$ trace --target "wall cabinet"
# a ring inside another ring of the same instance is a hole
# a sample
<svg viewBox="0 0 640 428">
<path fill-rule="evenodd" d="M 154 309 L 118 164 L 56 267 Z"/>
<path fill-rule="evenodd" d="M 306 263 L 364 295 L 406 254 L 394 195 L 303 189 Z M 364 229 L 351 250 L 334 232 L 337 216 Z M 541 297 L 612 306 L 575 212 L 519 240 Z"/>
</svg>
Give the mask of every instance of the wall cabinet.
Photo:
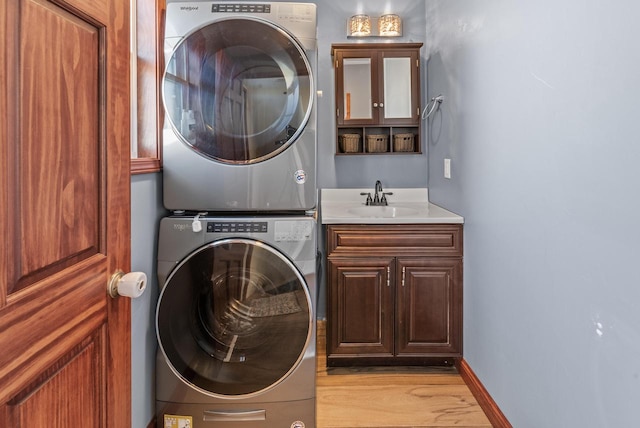
<svg viewBox="0 0 640 428">
<path fill-rule="evenodd" d="M 453 364 L 455 359 L 462 356 L 462 225 L 328 225 L 327 230 L 327 271 L 328 275 L 327 294 L 327 362 L 328 366 L 353 365 L 376 365 Z"/>
<path fill-rule="evenodd" d="M 420 134 L 421 127 L 420 114 L 420 49 L 422 43 L 382 44 L 332 44 L 332 54 L 334 58 L 335 76 L 336 121 L 337 125 L 336 154 L 356 154 L 421 153 Z"/>
</svg>

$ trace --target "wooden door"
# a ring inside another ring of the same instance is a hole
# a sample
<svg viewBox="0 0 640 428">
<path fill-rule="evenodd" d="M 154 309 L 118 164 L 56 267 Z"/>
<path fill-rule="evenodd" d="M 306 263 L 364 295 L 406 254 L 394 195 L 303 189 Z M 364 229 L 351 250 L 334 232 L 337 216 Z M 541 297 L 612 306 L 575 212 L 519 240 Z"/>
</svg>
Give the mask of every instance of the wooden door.
<svg viewBox="0 0 640 428">
<path fill-rule="evenodd" d="M 332 358 L 338 360 L 345 357 L 364 357 L 373 358 L 393 356 L 394 296 L 395 285 L 393 280 L 395 265 L 393 258 L 342 258 L 328 260 L 329 271 L 327 308 L 328 324 L 330 328 L 327 334 L 327 344 L 328 362 L 332 364 Z"/>
<path fill-rule="evenodd" d="M 130 303 L 127 298 L 107 298 L 106 287 L 109 278 L 116 269 L 128 270 L 130 262 L 130 190 L 129 2 L 125 0 L 5 0 L 0 3 L 0 198 L 2 244 L 0 248 L 0 427 L 130 427 Z"/>
<path fill-rule="evenodd" d="M 399 279 L 396 310 L 397 316 L 396 355 L 410 357 L 421 355 L 436 357 L 458 357 L 462 355 L 462 259 L 454 258 L 400 258 L 397 267 Z"/>
</svg>

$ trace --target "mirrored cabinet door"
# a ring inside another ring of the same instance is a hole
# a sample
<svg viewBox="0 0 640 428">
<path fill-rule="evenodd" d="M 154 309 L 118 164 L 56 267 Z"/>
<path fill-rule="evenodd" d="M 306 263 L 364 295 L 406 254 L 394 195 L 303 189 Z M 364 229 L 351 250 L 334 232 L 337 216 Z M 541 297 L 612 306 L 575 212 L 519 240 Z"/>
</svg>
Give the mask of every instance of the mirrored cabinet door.
<svg viewBox="0 0 640 428">
<path fill-rule="evenodd" d="M 381 80 L 382 94 L 381 99 L 384 104 L 380 111 L 380 123 L 387 125 L 417 125 L 420 121 L 420 91 L 419 72 L 420 68 L 419 57 L 419 49 L 389 49 L 380 51 L 379 65 Z"/>
<path fill-rule="evenodd" d="M 373 125 L 378 122 L 377 99 L 379 98 L 378 67 L 377 54 L 375 50 L 360 49 L 355 51 L 347 50 L 335 52 L 336 102 L 336 116 L 339 124 Z"/>
<path fill-rule="evenodd" d="M 345 58 L 343 62 L 343 77 L 344 81 L 343 86 L 343 120 L 373 119 L 372 102 L 372 86 L 371 77 L 372 73 L 371 58 Z"/>
<path fill-rule="evenodd" d="M 411 57 L 392 57 L 390 58 L 383 58 L 383 83 L 384 103 L 382 111 L 385 119 L 411 118 L 413 113 L 412 110 L 412 100 Z"/>
</svg>

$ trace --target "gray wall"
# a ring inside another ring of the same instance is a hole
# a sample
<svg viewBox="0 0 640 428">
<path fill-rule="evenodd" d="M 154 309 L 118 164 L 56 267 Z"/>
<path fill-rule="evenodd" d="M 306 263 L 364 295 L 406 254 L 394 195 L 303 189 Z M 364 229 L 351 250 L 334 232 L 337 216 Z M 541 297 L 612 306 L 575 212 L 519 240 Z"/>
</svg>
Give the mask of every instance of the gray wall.
<svg viewBox="0 0 640 428">
<path fill-rule="evenodd" d="M 575 0 L 518 2 L 494 0 L 428 0 L 426 9 L 429 95 L 445 94 L 445 102 L 430 124 L 429 186 L 431 199 L 465 216 L 464 356 L 514 427 L 640 427 L 640 282 L 637 268 L 640 252 L 640 119 L 640 26 L 640 4 L 630 1 L 587 2 Z M 452 180 L 442 179 L 444 157 L 452 158 Z"/>
<path fill-rule="evenodd" d="M 132 271 L 144 271 L 148 277 L 147 288 L 142 296 L 132 301 L 131 310 L 132 334 L 131 333 L 132 375 L 132 428 L 145 428 L 155 415 L 155 354 L 157 347 L 155 331 L 155 310 L 158 293 L 158 283 L 156 277 L 156 251 L 159 220 L 165 213 L 162 204 L 161 173 L 132 176 L 131 189 L 131 248 L 132 258 L 131 265 Z"/>
</svg>

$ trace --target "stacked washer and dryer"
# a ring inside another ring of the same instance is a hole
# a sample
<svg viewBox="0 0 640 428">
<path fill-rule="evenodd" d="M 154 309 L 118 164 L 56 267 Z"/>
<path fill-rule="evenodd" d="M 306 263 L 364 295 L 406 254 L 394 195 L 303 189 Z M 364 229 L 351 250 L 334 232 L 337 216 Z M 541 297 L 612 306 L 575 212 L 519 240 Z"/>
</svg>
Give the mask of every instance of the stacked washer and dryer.
<svg viewBox="0 0 640 428">
<path fill-rule="evenodd" d="M 317 60 L 315 4 L 279 2 L 198 2 L 168 1 L 166 12 L 165 45 L 166 70 L 162 82 L 165 117 L 163 164 L 164 206 L 173 213 L 161 221 L 158 248 L 158 274 L 160 293 L 155 320 L 159 344 L 156 373 L 157 426 L 164 428 L 238 427 L 243 428 L 315 428 L 315 326 L 317 251 L 316 246 L 316 123 L 314 74 Z"/>
</svg>

